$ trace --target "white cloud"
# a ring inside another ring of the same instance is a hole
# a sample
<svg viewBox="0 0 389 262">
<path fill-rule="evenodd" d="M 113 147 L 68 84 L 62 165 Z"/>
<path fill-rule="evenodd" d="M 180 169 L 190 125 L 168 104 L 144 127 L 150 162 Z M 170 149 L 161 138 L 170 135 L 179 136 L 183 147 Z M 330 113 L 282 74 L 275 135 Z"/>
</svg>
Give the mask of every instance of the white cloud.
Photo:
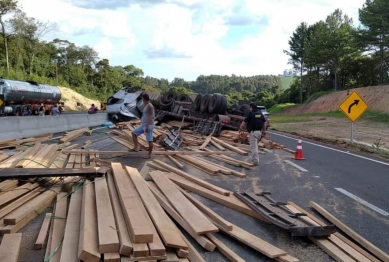
<svg viewBox="0 0 389 262">
<path fill-rule="evenodd" d="M 117 4 L 117 8 L 107 9 L 110 3 L 105 3 L 102 9 L 82 8 L 72 5 L 70 0 L 18 0 L 26 14 L 44 21 L 49 20 L 58 24 L 59 32 L 51 34 L 52 38 L 68 39 L 78 45 L 86 44 L 95 47 L 101 58 L 109 58 L 112 64 L 128 64 L 141 65 L 146 74 L 171 79 L 177 76 L 192 80 L 201 74 L 231 74 L 242 75 L 279 74 L 286 68 L 291 68 L 287 63 L 288 58 L 282 51 L 288 48 L 288 41 L 292 33 L 302 21 L 311 24 L 324 19 L 337 8 L 354 18 L 354 22 L 358 22 L 358 8 L 361 8 L 365 0 L 201 0 L 166 0 L 110 1 Z M 222 43 L 235 22 L 236 26 L 250 25 L 253 29 L 257 25 L 258 29 L 234 39 L 230 46 Z M 98 1 L 89 1 L 96 8 Z M 82 6 L 87 7 L 86 1 Z M 126 7 L 129 2 L 133 3 Z"/>
</svg>

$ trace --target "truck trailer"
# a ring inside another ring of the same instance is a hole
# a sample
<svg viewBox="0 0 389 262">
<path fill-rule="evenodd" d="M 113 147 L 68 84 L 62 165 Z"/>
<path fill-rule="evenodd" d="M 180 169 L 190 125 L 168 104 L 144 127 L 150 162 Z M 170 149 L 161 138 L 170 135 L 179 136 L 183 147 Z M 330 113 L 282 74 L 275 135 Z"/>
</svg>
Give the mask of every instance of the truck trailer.
<svg viewBox="0 0 389 262">
<path fill-rule="evenodd" d="M 19 81 L 0 78 L 0 115 L 11 116 L 22 116 L 26 108 L 30 115 L 39 115 L 38 110 L 40 105 L 43 104 L 46 115 L 50 114 L 51 110 L 55 104 L 60 103 L 61 97 L 61 91 L 58 87 L 49 85 L 40 84 L 33 81 Z M 63 104 L 62 102 L 60 107 L 63 108 Z"/>
</svg>

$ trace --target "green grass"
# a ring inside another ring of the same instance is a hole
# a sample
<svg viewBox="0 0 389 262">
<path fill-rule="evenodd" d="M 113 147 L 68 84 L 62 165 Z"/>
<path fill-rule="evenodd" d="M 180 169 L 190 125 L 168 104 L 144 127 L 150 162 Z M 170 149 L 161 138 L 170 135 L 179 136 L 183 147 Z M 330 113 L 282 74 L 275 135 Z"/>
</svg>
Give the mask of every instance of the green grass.
<svg viewBox="0 0 389 262">
<path fill-rule="evenodd" d="M 281 83 L 282 84 L 281 88 L 284 90 L 288 89 L 293 81 L 295 77 L 280 77 Z"/>
<path fill-rule="evenodd" d="M 325 117 L 342 118 L 346 119 L 348 117 L 341 111 L 331 111 L 333 112 L 319 113 L 308 113 L 296 115 L 286 115 L 270 114 L 272 124 L 273 123 L 283 123 L 302 122 L 306 122 L 311 121 L 310 117 Z M 358 119 L 365 120 L 383 123 L 389 123 L 389 114 L 387 113 L 372 111 L 367 111 Z"/>
<path fill-rule="evenodd" d="M 286 103 L 284 104 L 277 104 L 272 107 L 269 109 L 268 110 L 269 114 L 275 114 L 280 113 L 287 107 L 295 105 L 294 103 Z"/>
</svg>

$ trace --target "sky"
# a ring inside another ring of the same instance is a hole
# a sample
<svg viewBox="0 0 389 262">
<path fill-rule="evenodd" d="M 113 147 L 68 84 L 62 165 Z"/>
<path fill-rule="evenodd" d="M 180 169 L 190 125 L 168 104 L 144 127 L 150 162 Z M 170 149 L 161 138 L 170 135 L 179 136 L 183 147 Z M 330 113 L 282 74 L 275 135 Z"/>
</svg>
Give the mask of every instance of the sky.
<svg viewBox="0 0 389 262">
<path fill-rule="evenodd" d="M 17 0 L 24 12 L 29 16 L 45 22 L 50 22 L 56 25 L 55 29 L 43 38 L 48 42 L 56 38 L 69 40 L 79 46 L 87 45 L 92 47 L 99 53 L 99 57 L 109 59 L 111 65 L 133 65 L 143 70 L 145 75 L 172 80 L 177 77 L 190 81 L 195 79 L 200 75 L 211 75 L 209 74 L 250 76 L 257 75 L 275 75 L 282 74 L 284 70 L 293 68 L 288 63 L 288 56 L 282 52 L 289 48 L 288 41 L 293 32 L 301 22 L 314 23 L 324 19 L 339 7 L 344 13 L 353 18 L 355 25 L 358 21 L 358 11 L 366 0 L 33 0 Z"/>
</svg>

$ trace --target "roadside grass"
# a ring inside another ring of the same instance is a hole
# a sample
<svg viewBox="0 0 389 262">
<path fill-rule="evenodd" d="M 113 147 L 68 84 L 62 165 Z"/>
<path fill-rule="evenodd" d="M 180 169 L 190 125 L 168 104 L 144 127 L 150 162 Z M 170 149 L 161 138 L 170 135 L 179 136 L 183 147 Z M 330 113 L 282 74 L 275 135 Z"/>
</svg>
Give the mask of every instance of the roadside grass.
<svg viewBox="0 0 389 262">
<path fill-rule="evenodd" d="M 286 103 L 284 104 L 277 104 L 273 106 L 269 109 L 268 110 L 269 114 L 275 114 L 280 113 L 287 107 L 295 105 L 294 103 Z"/>
<path fill-rule="evenodd" d="M 331 111 L 333 112 L 319 113 L 309 113 L 294 115 L 282 115 L 275 113 L 270 112 L 271 123 L 282 123 L 303 122 L 307 122 L 311 121 L 311 117 L 323 117 L 344 118 L 348 118 L 342 111 Z M 367 111 L 358 119 L 363 120 L 378 122 L 383 123 L 389 123 L 389 115 L 388 113 L 373 111 Z M 281 111 L 277 111 L 282 113 L 282 108 Z"/>
</svg>

